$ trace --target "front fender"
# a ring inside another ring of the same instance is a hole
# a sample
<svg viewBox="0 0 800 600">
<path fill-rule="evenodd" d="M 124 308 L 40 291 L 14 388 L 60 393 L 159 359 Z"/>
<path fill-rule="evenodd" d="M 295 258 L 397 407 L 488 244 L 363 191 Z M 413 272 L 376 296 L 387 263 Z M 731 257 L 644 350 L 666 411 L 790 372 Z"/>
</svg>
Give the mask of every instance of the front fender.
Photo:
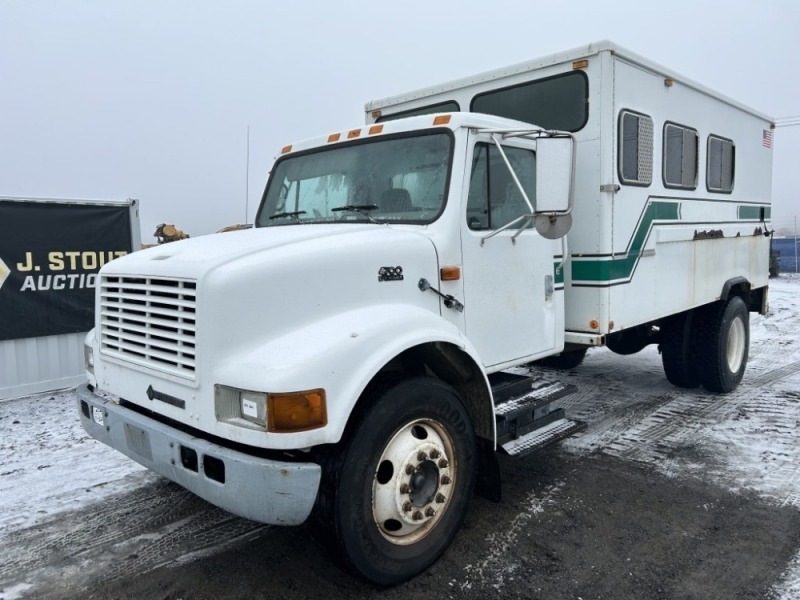
<svg viewBox="0 0 800 600">
<path fill-rule="evenodd" d="M 439 315 L 418 307 L 385 304 L 360 308 L 312 323 L 243 353 L 229 357 L 218 373 L 217 381 L 222 384 L 243 389 L 267 392 L 288 392 L 322 388 L 326 391 L 328 426 L 317 430 L 287 434 L 267 434 L 265 446 L 277 449 L 303 448 L 325 443 L 334 443 L 340 440 L 353 407 L 369 382 L 386 364 L 405 350 L 425 343 L 438 342 L 453 344 L 467 353 L 478 366 L 482 364 L 475 349 L 458 329 Z"/>
</svg>

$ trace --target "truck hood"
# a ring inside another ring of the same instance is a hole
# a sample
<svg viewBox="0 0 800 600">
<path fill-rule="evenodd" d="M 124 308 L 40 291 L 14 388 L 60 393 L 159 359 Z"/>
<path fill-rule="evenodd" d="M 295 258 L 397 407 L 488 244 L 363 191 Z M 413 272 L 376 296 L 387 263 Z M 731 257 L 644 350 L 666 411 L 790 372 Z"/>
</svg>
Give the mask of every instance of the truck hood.
<svg viewBox="0 0 800 600">
<path fill-rule="evenodd" d="M 384 225 L 367 224 L 363 225 L 323 225 L 315 224 L 261 228 L 208 235 L 165 244 L 133 253 L 112 261 L 103 270 L 103 274 L 136 274 L 158 276 L 177 276 L 190 279 L 202 279 L 204 274 L 232 261 L 241 260 L 252 255 L 314 240 L 316 244 L 335 245 L 355 237 L 372 237 L 377 228 L 383 235 L 399 234 L 408 236 L 409 232 L 395 231 Z"/>
<path fill-rule="evenodd" d="M 274 227 L 217 234 L 167 244 L 118 258 L 105 265 L 99 274 L 111 283 L 98 282 L 97 304 L 102 306 L 106 292 L 113 317 L 126 323 L 126 314 L 131 316 L 132 344 L 163 337 L 164 319 L 180 319 L 187 313 L 196 324 L 196 333 L 183 332 L 195 355 L 198 373 L 220 365 L 220 358 L 250 351 L 277 338 L 349 312 L 380 306 L 390 313 L 395 305 L 412 306 L 440 314 L 439 298 L 433 293 L 423 293 L 418 286 L 420 279 L 438 282 L 438 257 L 433 241 L 416 229 L 378 224 L 316 224 Z M 186 282 L 192 298 L 184 298 L 180 290 L 164 293 L 174 282 Z M 141 363 L 141 352 L 131 351 L 130 361 Z M 102 331 L 102 311 L 96 311 L 96 326 Z M 110 337 L 117 336 L 115 323 Z M 159 368 L 158 361 L 146 365 Z M 170 345 L 162 340 L 156 345 Z M 173 353 L 183 354 L 179 347 Z"/>
</svg>

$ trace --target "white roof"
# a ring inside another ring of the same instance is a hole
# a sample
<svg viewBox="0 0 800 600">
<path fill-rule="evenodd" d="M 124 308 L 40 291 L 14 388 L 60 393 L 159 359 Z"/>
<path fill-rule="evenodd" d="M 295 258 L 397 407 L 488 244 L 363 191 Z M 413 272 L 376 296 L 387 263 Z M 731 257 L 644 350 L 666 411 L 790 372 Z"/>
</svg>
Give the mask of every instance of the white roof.
<svg viewBox="0 0 800 600">
<path fill-rule="evenodd" d="M 528 130 L 532 128 L 531 124 L 515 120 L 478 113 L 460 112 L 431 114 L 389 121 L 379 124 L 363 125 L 344 129 L 329 134 L 295 142 L 290 145 L 290 149 L 281 154 L 285 154 L 327 146 L 334 146 L 340 143 L 360 139 L 378 138 L 387 134 L 415 131 L 445 127 L 452 130 L 462 127 L 474 128 L 515 129 Z M 435 124 L 433 120 L 446 115 L 450 117 L 447 123 Z M 375 134 L 369 132 L 379 129 Z"/>
<path fill-rule="evenodd" d="M 365 112 L 370 112 L 406 102 L 514 75 L 593 56 L 607 51 L 631 63 L 665 77 L 767 121 L 774 122 L 773 118 L 768 116 L 714 91 L 659 64 L 645 58 L 608 40 L 601 40 L 590 44 L 471 76 L 454 80 L 402 94 L 371 101 L 365 104 Z"/>
</svg>

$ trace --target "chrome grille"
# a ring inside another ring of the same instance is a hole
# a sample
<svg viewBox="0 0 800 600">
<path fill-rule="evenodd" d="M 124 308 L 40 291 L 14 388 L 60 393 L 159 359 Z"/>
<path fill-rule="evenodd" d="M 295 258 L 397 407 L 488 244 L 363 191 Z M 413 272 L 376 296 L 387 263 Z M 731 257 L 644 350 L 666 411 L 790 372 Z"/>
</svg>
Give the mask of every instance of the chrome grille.
<svg viewBox="0 0 800 600">
<path fill-rule="evenodd" d="M 196 292 L 196 282 L 192 281 L 150 277 L 104 276 L 101 281 L 100 315 L 101 351 L 105 355 L 191 379 L 195 378 Z"/>
</svg>

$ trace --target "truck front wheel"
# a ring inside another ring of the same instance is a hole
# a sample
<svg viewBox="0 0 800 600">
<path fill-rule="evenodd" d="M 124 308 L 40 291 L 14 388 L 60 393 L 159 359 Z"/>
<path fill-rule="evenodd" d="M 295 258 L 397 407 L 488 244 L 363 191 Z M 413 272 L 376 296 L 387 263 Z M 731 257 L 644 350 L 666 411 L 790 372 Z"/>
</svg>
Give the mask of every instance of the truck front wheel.
<svg viewBox="0 0 800 600">
<path fill-rule="evenodd" d="M 452 542 L 464 518 L 474 483 L 476 463 L 475 436 L 469 416 L 455 391 L 444 383 L 430 377 L 414 377 L 374 390 L 372 400 L 345 442 L 324 466 L 323 480 L 314 517 L 317 526 L 327 529 L 327 540 L 355 573 L 379 585 L 394 585 L 421 573 L 438 559 Z"/>
</svg>

